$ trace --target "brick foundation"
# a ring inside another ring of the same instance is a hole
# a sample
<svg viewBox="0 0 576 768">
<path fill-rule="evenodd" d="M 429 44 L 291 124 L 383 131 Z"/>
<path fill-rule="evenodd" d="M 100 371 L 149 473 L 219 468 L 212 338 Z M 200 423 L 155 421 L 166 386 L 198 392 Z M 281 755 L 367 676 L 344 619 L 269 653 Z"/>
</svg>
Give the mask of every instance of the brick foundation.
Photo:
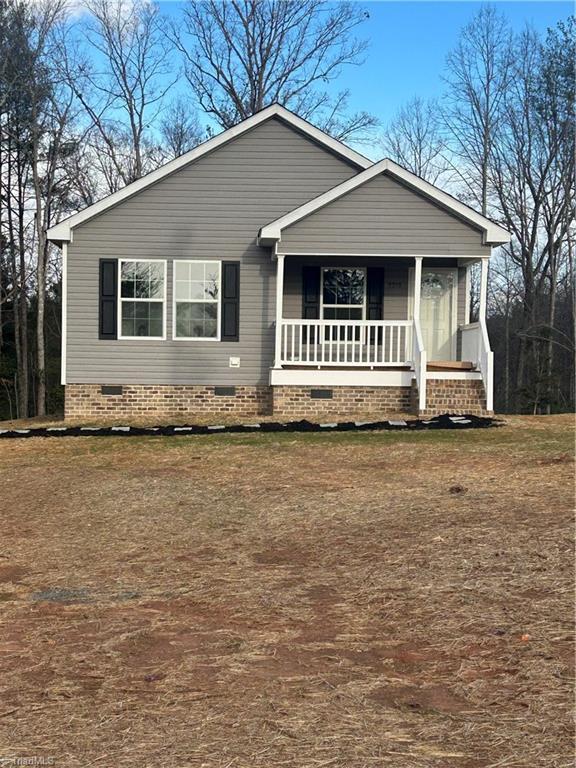
<svg viewBox="0 0 576 768">
<path fill-rule="evenodd" d="M 383 416 L 411 412 L 411 388 L 399 386 L 383 387 L 354 386 L 322 387 L 309 387 L 286 385 L 274 386 L 273 401 L 273 413 L 281 418 L 304 418 L 313 419 L 328 415 L 342 415 L 348 417 L 365 414 L 379 414 Z M 332 398 L 311 397 L 312 392 L 319 394 L 323 392 L 332 392 Z"/>
<path fill-rule="evenodd" d="M 414 382 L 411 386 L 370 387 L 366 386 L 328 386 L 310 387 L 287 385 L 269 386 L 236 386 L 234 395 L 214 386 L 180 385 L 123 385 L 121 394 L 114 393 L 116 388 L 92 384 L 68 384 L 65 390 L 65 414 L 67 419 L 87 419 L 110 420 L 153 417 L 193 419 L 194 415 L 223 415 L 250 417 L 272 414 L 282 419 L 320 419 L 326 416 L 350 418 L 367 414 L 384 417 L 396 414 L 418 413 L 417 390 Z M 429 416 L 443 413 L 487 415 L 483 382 L 475 380 L 427 380 L 427 409 L 418 415 Z"/>
<path fill-rule="evenodd" d="M 468 414 L 480 416 L 490 415 L 486 409 L 485 389 L 482 380 L 448 380 L 428 379 L 427 384 L 427 395 L 426 410 L 418 412 L 420 416 L 432 416 L 445 413 L 458 414 Z"/>
<path fill-rule="evenodd" d="M 86 384 L 68 384 L 65 388 L 65 415 L 67 419 L 80 419 L 93 418 L 110 420 L 120 418 L 140 418 L 161 416 L 166 417 L 191 417 L 195 414 L 214 414 L 246 416 L 270 414 L 272 398 L 269 386 L 235 386 L 235 395 L 216 395 L 214 386 L 178 385 L 123 385 L 121 394 L 102 394 L 102 385 Z"/>
</svg>

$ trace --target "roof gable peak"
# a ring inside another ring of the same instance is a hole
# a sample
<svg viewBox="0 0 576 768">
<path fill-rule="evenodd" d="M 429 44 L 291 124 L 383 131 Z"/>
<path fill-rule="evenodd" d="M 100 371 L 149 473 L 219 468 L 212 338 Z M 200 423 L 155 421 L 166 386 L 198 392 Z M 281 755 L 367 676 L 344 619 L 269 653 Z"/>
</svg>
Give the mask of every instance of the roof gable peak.
<svg viewBox="0 0 576 768">
<path fill-rule="evenodd" d="M 371 166 L 373 162 L 314 126 L 278 103 L 274 103 L 234 126 L 225 130 L 186 153 L 176 158 L 128 185 L 88 207 L 68 217 L 49 229 L 47 233 L 48 239 L 57 243 L 71 241 L 74 228 L 113 207 L 205 155 L 217 149 L 259 125 L 272 118 L 276 117 L 328 150 L 352 163 L 360 171 Z"/>
<path fill-rule="evenodd" d="M 258 239 L 261 245 L 273 245 L 281 240 L 282 230 L 306 217 L 364 184 L 381 174 L 387 174 L 411 189 L 472 226 L 482 231 L 484 244 L 489 245 L 505 244 L 511 240 L 509 232 L 496 223 L 455 198 L 451 195 L 404 168 L 389 158 L 384 158 L 368 167 L 363 171 L 325 193 L 308 202 L 261 228 Z"/>
</svg>

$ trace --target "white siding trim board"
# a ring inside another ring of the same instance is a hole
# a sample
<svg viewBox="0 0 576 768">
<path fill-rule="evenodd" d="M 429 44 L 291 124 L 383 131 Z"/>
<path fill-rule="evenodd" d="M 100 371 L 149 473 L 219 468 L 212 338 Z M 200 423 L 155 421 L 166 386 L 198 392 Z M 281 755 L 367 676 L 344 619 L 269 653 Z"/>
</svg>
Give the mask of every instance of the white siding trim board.
<svg viewBox="0 0 576 768">
<path fill-rule="evenodd" d="M 67 380 L 66 372 L 67 352 L 67 259 L 68 243 L 62 243 L 62 278 L 61 285 L 62 285 L 61 308 L 61 384 L 66 386 Z"/>
</svg>

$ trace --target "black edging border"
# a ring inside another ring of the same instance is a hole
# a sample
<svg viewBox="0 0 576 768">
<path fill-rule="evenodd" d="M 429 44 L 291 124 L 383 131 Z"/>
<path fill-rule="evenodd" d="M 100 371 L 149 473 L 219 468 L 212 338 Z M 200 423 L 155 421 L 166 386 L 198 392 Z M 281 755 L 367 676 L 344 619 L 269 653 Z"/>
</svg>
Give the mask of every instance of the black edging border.
<svg viewBox="0 0 576 768">
<path fill-rule="evenodd" d="M 0 439 L 39 437 L 80 437 L 180 436 L 249 433 L 315 433 L 376 431 L 389 430 L 455 430 L 487 428 L 503 425 L 502 422 L 489 417 L 480 417 L 472 415 L 458 415 L 444 414 L 428 419 L 368 421 L 353 421 L 322 423 L 311 422 L 306 420 L 285 422 L 268 422 L 227 425 L 179 425 L 148 427 L 124 426 L 86 427 L 77 426 L 0 430 Z"/>
</svg>

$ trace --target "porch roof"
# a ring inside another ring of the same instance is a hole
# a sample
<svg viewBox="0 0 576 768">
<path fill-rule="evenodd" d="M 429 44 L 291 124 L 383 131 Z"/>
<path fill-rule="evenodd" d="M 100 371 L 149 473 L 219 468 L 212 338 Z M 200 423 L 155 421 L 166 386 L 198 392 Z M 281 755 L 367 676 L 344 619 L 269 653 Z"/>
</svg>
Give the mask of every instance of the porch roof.
<svg viewBox="0 0 576 768">
<path fill-rule="evenodd" d="M 403 168 L 393 161 L 387 158 L 382 160 L 325 193 L 304 204 L 261 228 L 258 235 L 259 245 L 272 246 L 281 241 L 283 230 L 327 206 L 381 174 L 389 175 L 418 194 L 428 199 L 440 207 L 482 232 L 483 244 L 488 245 L 500 245 L 510 241 L 510 233 L 493 221 L 477 212 L 442 190 Z"/>
</svg>

